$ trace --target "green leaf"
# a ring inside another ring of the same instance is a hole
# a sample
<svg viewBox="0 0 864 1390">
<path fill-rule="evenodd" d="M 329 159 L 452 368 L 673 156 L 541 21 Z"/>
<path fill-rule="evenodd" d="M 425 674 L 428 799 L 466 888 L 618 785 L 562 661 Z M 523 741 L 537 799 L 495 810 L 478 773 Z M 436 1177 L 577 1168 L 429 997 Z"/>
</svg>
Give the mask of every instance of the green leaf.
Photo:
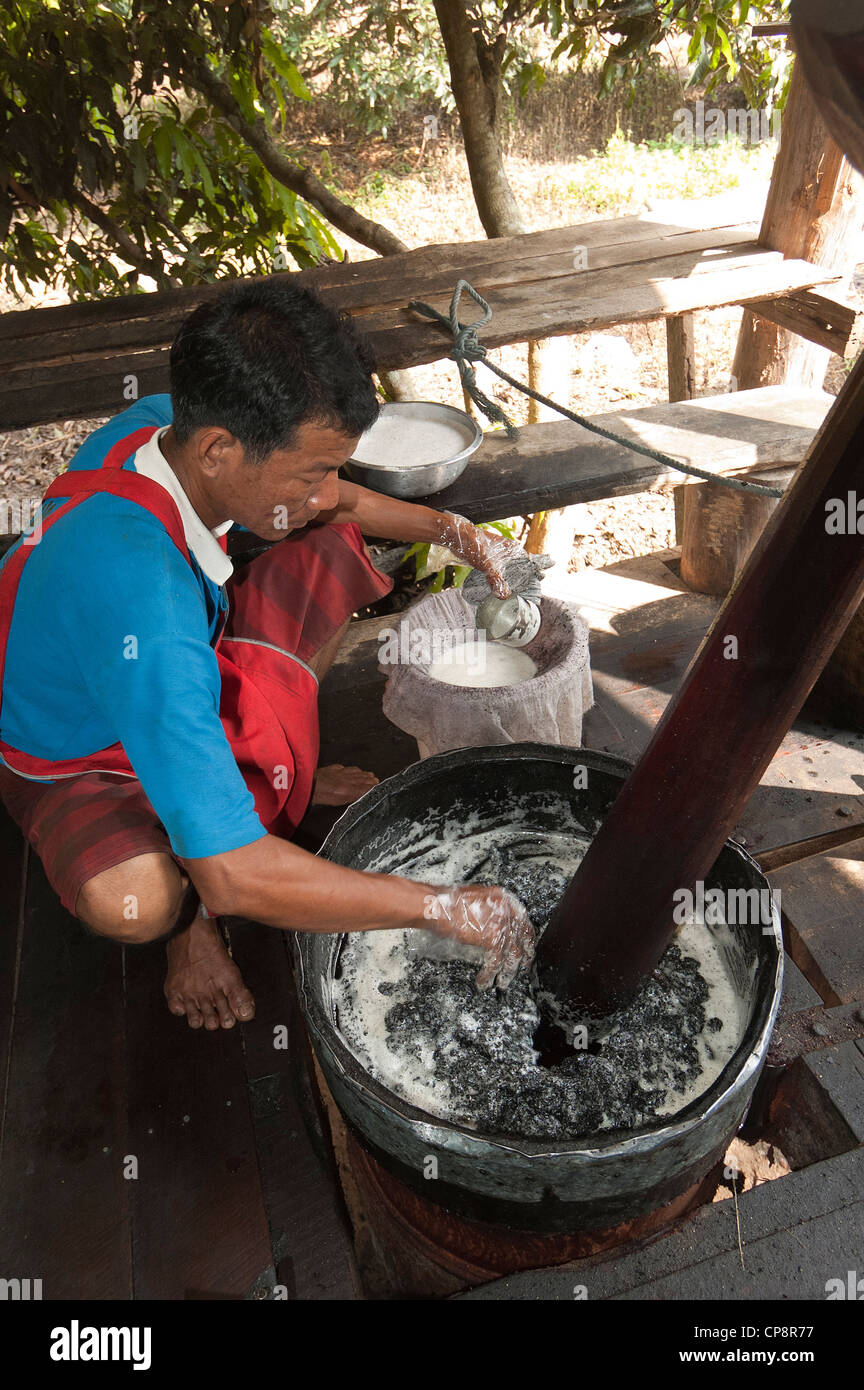
<svg viewBox="0 0 864 1390">
<path fill-rule="evenodd" d="M 163 123 L 154 130 L 152 137 L 152 142 L 160 174 L 163 180 L 169 180 L 172 172 L 173 154 L 172 132 L 167 124 Z"/>
</svg>

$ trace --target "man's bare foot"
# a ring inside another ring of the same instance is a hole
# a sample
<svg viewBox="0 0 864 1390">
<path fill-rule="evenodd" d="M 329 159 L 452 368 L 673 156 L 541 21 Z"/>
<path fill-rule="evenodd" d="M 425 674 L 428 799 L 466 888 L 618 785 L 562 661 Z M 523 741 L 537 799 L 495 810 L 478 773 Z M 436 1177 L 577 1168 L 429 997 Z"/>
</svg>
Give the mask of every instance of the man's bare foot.
<svg viewBox="0 0 864 1390">
<path fill-rule="evenodd" d="M 255 1016 L 254 998 L 244 984 L 240 972 L 230 957 L 214 922 L 198 914 L 187 930 L 173 938 L 167 945 L 168 968 L 165 981 L 164 992 L 170 1011 L 179 1017 L 185 1015 L 191 1028 L 213 1030 L 233 1027 L 237 1021 L 248 1022 Z"/>
<path fill-rule="evenodd" d="M 374 774 L 356 767 L 348 767 L 338 764 L 319 768 L 314 781 L 311 804 L 337 806 L 349 804 L 372 789 L 380 781 Z"/>
</svg>

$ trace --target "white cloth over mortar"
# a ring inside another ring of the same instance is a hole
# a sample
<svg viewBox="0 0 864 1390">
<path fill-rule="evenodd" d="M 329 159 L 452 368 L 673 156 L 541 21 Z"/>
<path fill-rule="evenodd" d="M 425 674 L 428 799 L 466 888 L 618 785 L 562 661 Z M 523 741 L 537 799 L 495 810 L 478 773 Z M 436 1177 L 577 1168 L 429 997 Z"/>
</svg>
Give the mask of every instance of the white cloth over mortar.
<svg viewBox="0 0 864 1390">
<path fill-rule="evenodd" d="M 451 633 L 473 632 L 475 613 L 457 588 L 426 596 L 407 610 L 400 620 L 399 649 L 403 655 L 399 664 L 389 667 L 382 709 L 389 720 L 417 740 L 420 758 L 458 748 L 528 742 L 580 746 L 583 714 L 593 705 L 587 627 L 566 602 L 544 597 L 541 602 L 541 628 L 536 638 L 521 650 L 531 656 L 539 671 L 533 679 L 510 686 L 479 688 L 451 685 L 431 678 L 419 661 L 407 659 L 410 652 L 444 650 Z"/>
</svg>

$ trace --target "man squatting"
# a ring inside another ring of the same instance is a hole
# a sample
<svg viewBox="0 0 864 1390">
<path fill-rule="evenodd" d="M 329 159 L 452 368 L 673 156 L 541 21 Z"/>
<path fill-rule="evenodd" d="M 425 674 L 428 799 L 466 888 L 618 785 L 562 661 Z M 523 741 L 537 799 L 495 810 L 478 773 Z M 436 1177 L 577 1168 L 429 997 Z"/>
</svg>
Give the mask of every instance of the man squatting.
<svg viewBox="0 0 864 1390">
<path fill-rule="evenodd" d="M 385 497 L 339 477 L 339 470 L 378 415 L 370 352 L 350 320 L 288 280 L 235 285 L 188 316 L 171 347 L 169 394 L 144 397 L 90 435 L 44 497 L 35 535 L 18 540 L 0 566 L 0 798 L 37 853 L 62 904 L 93 932 L 125 944 L 166 940 L 168 1009 L 196 1028 L 219 1029 L 253 1018 L 254 1002 L 217 929 L 220 915 L 242 916 L 277 929 L 326 932 L 422 927 L 487 949 L 477 985 L 504 987 L 533 950 L 532 926 L 517 901 L 497 886 L 431 886 L 395 876 L 358 872 L 324 861 L 291 842 L 309 804 L 347 805 L 378 779 L 356 767 L 318 767 L 318 683 L 333 661 L 352 613 L 389 592 L 393 582 L 376 570 L 361 536 L 443 544 L 463 563 L 483 571 L 498 595 L 510 593 L 501 569 L 513 547 L 455 515 Z M 227 553 L 227 533 L 236 527 L 274 545 L 236 571 Z"/>
</svg>

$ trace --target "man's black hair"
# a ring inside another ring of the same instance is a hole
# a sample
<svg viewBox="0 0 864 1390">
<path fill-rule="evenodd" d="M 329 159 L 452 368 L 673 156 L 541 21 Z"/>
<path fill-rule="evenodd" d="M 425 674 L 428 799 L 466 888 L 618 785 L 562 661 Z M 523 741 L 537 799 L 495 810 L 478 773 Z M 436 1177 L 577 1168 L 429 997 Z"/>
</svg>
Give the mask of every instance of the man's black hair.
<svg viewBox="0 0 864 1390">
<path fill-rule="evenodd" d="M 198 307 L 182 324 L 173 343 L 170 358 L 170 384 L 176 437 L 183 444 L 196 428 L 217 425 L 230 431 L 244 447 L 250 462 L 261 463 L 276 449 L 291 449 L 300 423 L 308 422 L 331 428 L 352 437 L 362 434 L 377 418 L 379 407 L 371 377 L 374 363 L 370 347 L 357 331 L 349 315 L 331 310 L 313 293 L 289 280 L 264 279 L 233 285 L 214 300 Z"/>
</svg>

